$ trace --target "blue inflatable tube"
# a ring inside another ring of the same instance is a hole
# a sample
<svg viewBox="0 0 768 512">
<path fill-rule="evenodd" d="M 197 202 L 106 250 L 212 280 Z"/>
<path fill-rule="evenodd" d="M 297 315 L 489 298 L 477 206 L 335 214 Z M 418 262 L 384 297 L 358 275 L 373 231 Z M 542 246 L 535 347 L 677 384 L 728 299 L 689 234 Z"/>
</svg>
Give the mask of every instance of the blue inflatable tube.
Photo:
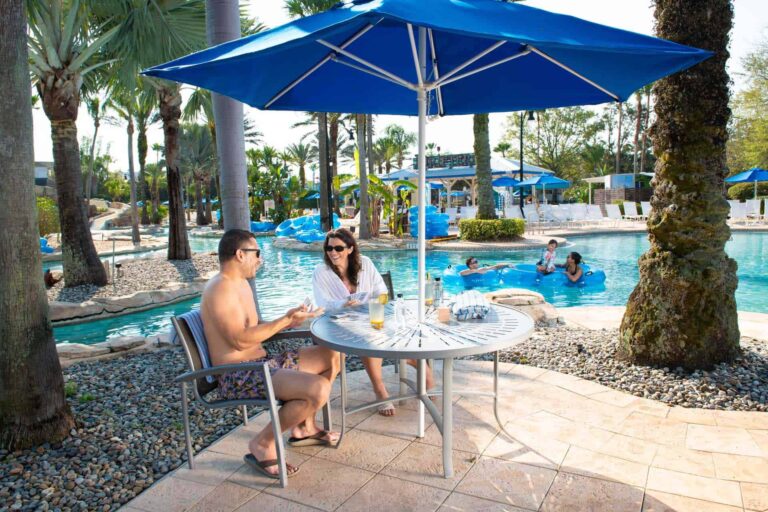
<svg viewBox="0 0 768 512">
<path fill-rule="evenodd" d="M 279 225 L 275 231 L 275 235 L 278 237 L 287 237 L 292 235 L 295 233 L 295 229 L 292 224 L 292 218 L 284 221 Z"/>
<path fill-rule="evenodd" d="M 310 231 L 304 231 L 296 235 L 296 240 L 305 243 L 310 243 L 325 240 L 325 234 L 321 232 L 316 230 Z"/>
<path fill-rule="evenodd" d="M 271 222 L 261 222 L 251 221 L 251 231 L 255 233 L 262 232 L 266 232 L 275 230 L 275 224 Z"/>
<path fill-rule="evenodd" d="M 549 274 L 543 274 L 538 272 L 535 264 L 519 264 L 512 268 L 508 268 L 501 271 L 501 280 L 506 285 L 519 285 L 531 287 L 544 286 L 577 286 L 581 287 L 593 285 L 595 286 L 604 282 L 606 278 L 604 271 L 600 269 L 592 269 L 587 265 L 581 265 L 583 270 L 583 274 L 580 280 L 576 282 L 571 282 L 565 275 L 561 269 L 557 269 L 553 272 Z"/>
<path fill-rule="evenodd" d="M 460 272 L 469 268 L 465 265 L 458 265 L 454 266 L 450 266 L 444 270 L 442 277 L 446 286 L 459 286 L 469 290 L 477 287 L 493 287 L 499 284 L 500 271 L 494 269 L 482 274 L 472 274 L 461 277 Z"/>
</svg>

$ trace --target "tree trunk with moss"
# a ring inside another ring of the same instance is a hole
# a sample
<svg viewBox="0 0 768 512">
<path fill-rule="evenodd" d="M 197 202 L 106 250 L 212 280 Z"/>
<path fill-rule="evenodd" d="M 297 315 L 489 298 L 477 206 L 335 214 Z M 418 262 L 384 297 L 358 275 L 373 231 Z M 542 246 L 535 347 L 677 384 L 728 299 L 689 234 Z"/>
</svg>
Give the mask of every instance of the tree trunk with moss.
<svg viewBox="0 0 768 512">
<path fill-rule="evenodd" d="M 492 175 L 490 162 L 491 154 L 489 139 L 489 114 L 475 114 L 473 117 L 474 147 L 478 200 L 478 208 L 476 218 L 481 219 L 495 219 L 496 217 L 492 185 Z"/>
<path fill-rule="evenodd" d="M 0 448 L 13 450 L 49 442 L 54 443 L 67 436 L 74 422 L 64 395 L 63 380 L 49 317 L 39 246 L 34 183 L 33 135 L 27 47 L 27 31 L 22 0 L 0 0 L 0 26 L 4 27 L 0 41 L 0 81 L 4 86 L 4 93 L 0 98 L 0 119 L 14 121 L 0 123 L 0 159 L 3 164 L 3 177 L 0 181 L 0 223 L 4 227 L 0 232 L 0 360 Z"/>
<path fill-rule="evenodd" d="M 727 225 L 728 205 L 721 191 L 726 172 L 727 123 L 730 117 L 727 62 L 729 37 L 733 16 L 730 0 L 709 0 L 698 2 L 680 2 L 676 0 L 656 0 L 657 36 L 715 52 L 712 58 L 688 70 L 664 79 L 655 85 L 657 119 L 651 133 L 657 158 L 652 209 L 648 224 L 651 247 L 639 260 L 640 281 L 630 296 L 620 332 L 619 355 L 640 364 L 703 369 L 733 358 L 740 352 L 735 295 L 737 285 L 736 264 L 723 250 L 731 234 Z"/>
<path fill-rule="evenodd" d="M 137 145 L 139 168 L 139 200 L 142 201 L 141 220 L 141 225 L 150 225 L 149 208 L 149 188 L 146 177 L 146 158 L 148 150 L 148 145 L 146 133 L 146 127 L 139 127 L 137 139 Z"/>
</svg>

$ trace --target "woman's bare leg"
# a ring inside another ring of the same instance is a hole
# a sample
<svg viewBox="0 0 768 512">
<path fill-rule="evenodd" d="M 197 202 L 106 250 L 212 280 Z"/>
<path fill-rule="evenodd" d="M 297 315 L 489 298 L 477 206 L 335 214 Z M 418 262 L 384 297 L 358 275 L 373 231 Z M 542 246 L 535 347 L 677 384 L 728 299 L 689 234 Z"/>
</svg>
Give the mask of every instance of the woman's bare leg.
<svg viewBox="0 0 768 512">
<path fill-rule="evenodd" d="M 362 361 L 370 380 L 377 399 L 384 399 L 389 397 L 389 395 L 383 380 L 382 372 L 383 358 L 360 357 Z M 389 408 L 379 409 L 379 414 L 386 416 L 391 416 L 395 414 L 394 406 Z"/>
</svg>

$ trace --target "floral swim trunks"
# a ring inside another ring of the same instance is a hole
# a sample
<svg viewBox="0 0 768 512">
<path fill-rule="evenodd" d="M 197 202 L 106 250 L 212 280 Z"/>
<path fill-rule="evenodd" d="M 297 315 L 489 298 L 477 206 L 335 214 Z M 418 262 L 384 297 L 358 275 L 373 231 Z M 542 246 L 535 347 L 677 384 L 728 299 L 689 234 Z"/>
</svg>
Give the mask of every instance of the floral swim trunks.
<svg viewBox="0 0 768 512">
<path fill-rule="evenodd" d="M 266 399 L 266 389 L 263 370 L 260 368 L 256 370 L 248 370 L 233 372 L 217 376 L 219 387 L 219 393 L 222 398 L 231 400 L 238 399 Z M 251 361 L 248 363 L 267 363 L 271 376 L 279 370 L 284 369 L 299 371 L 299 355 L 297 350 L 291 350 L 280 354 Z"/>
</svg>

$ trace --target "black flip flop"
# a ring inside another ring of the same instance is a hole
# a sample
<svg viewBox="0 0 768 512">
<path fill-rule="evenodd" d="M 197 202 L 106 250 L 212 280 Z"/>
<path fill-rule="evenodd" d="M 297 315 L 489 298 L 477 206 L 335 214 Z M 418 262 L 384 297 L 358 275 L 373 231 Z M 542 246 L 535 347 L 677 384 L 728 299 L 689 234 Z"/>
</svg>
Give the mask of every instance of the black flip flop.
<svg viewBox="0 0 768 512">
<path fill-rule="evenodd" d="M 295 437 L 289 437 L 288 444 L 293 447 L 322 446 L 334 446 L 336 442 L 323 438 L 329 435 L 329 431 L 322 430 L 309 436 L 299 438 Z"/>
<path fill-rule="evenodd" d="M 278 480 L 280 479 L 279 473 L 273 474 L 267 471 L 266 468 L 278 465 L 278 459 L 272 459 L 260 461 L 253 455 L 249 453 L 243 457 L 244 462 L 259 473 L 268 478 Z M 292 477 L 293 475 L 297 474 L 300 468 L 292 465 L 286 464 L 287 474 L 288 477 Z"/>
</svg>

